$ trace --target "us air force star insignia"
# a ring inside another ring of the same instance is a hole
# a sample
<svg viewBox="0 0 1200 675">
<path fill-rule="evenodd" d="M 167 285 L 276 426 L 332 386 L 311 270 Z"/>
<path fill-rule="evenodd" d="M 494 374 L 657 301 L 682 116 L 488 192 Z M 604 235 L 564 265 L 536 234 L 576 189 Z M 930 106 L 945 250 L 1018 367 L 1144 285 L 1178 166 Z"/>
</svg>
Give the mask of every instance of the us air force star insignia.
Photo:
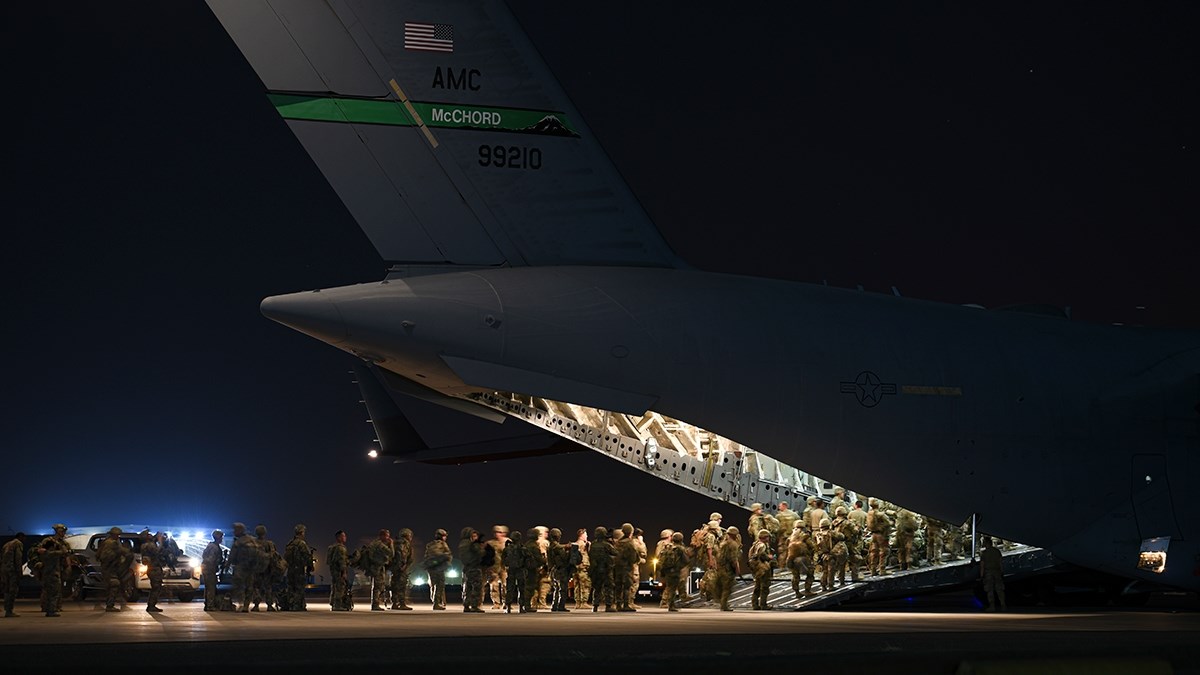
<svg viewBox="0 0 1200 675">
<path fill-rule="evenodd" d="M 861 405 L 868 408 L 876 406 L 882 399 L 883 395 L 896 395 L 896 383 L 883 383 L 877 375 L 870 371 L 863 371 L 858 374 L 853 382 L 841 382 L 841 393 L 852 393 Z"/>
</svg>

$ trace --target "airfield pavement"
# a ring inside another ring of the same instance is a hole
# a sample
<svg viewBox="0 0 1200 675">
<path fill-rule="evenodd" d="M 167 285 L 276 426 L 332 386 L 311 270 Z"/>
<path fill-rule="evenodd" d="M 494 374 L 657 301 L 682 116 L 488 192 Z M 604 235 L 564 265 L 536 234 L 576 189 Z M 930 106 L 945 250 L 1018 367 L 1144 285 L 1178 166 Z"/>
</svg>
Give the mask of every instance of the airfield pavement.
<svg viewBox="0 0 1200 675">
<path fill-rule="evenodd" d="M 373 612 L 360 603 L 353 612 L 332 613 L 319 599 L 311 599 L 309 612 L 257 613 L 203 612 L 202 602 L 164 602 L 162 614 L 147 614 L 142 604 L 132 604 L 122 613 L 106 613 L 98 601 L 66 602 L 61 618 L 44 617 L 32 598 L 17 601 L 18 617 L 0 620 L 0 660 L 5 670 L 53 664 L 57 668 L 136 670 L 151 664 L 163 673 L 209 672 L 243 663 L 258 672 L 312 667 L 347 672 L 390 665 L 458 673 L 485 667 L 496 672 L 706 672 L 735 672 L 745 668 L 794 667 L 802 671 L 861 672 L 865 668 L 884 668 L 889 675 L 908 673 L 1200 673 L 1200 613 L 1193 608 L 1015 608 L 1008 612 L 985 613 L 969 602 L 952 598 L 842 607 L 833 611 L 721 611 L 705 608 L 669 613 L 654 605 L 635 613 L 549 612 L 519 615 L 490 610 L 484 614 L 463 614 L 458 607 L 435 613 L 427 604 L 409 612 Z"/>
</svg>

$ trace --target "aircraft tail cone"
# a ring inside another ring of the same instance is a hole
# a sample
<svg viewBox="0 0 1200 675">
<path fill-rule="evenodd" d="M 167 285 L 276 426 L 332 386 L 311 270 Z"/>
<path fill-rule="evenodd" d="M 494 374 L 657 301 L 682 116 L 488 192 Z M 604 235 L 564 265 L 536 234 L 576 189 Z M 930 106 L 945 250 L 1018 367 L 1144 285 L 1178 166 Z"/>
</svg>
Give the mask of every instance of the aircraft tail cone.
<svg viewBox="0 0 1200 675">
<path fill-rule="evenodd" d="M 261 302 L 260 310 L 264 316 L 306 334 L 328 343 L 335 344 L 342 342 L 348 337 L 346 326 L 335 304 L 318 291 L 268 297 Z"/>
</svg>

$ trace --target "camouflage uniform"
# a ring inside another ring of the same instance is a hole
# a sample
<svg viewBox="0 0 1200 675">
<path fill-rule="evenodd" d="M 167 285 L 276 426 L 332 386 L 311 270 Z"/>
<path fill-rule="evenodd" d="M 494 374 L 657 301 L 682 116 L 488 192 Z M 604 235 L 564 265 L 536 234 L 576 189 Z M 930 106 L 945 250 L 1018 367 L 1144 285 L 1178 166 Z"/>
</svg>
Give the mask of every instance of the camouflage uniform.
<svg viewBox="0 0 1200 675">
<path fill-rule="evenodd" d="M 69 545 L 65 542 L 66 526 L 61 524 L 54 524 L 55 535 L 44 538 L 37 548 L 38 560 L 41 566 L 41 606 L 46 615 L 55 617 L 60 615 L 63 589 L 62 573 L 67 564 L 67 558 L 71 552 Z"/>
<path fill-rule="evenodd" d="M 309 576 L 314 568 L 313 552 L 305 540 L 306 532 L 306 527 L 300 523 L 294 527 L 294 538 L 285 546 L 284 561 L 286 565 L 286 577 L 287 599 L 283 607 L 290 611 L 306 611 L 305 591 Z"/>
<path fill-rule="evenodd" d="M 206 547 L 202 555 L 202 579 L 204 587 L 204 611 L 216 611 L 220 608 L 217 597 L 219 574 L 224 562 L 225 553 L 221 545 L 223 538 L 223 530 L 214 530 L 212 534 L 213 540 Z"/>
<path fill-rule="evenodd" d="M 782 555 L 786 550 L 790 536 L 794 530 L 794 526 L 801 516 L 793 510 L 789 508 L 787 502 L 780 502 L 777 508 L 776 518 L 779 524 L 778 541 L 777 545 L 779 553 Z"/>
<path fill-rule="evenodd" d="M 14 611 L 14 605 L 19 589 L 19 583 L 25 558 L 24 553 L 24 533 L 18 533 L 13 539 L 6 543 L 0 551 L 0 585 L 2 585 L 5 599 L 4 601 L 5 617 L 12 617 L 19 616 Z"/>
<path fill-rule="evenodd" d="M 99 542 L 97 549 L 97 560 L 100 565 L 102 580 L 106 590 L 106 611 L 121 611 L 116 606 L 118 598 L 125 605 L 121 587 L 121 572 L 120 565 L 125 559 L 122 550 L 123 546 L 118 537 L 122 530 L 117 527 L 112 527 L 109 532 L 110 536 Z"/>
<path fill-rule="evenodd" d="M 507 540 L 503 557 L 506 573 L 505 602 L 505 611 L 510 612 L 513 605 L 517 605 L 519 610 L 523 612 L 528 604 L 524 596 L 524 550 L 521 532 L 517 531 Z"/>
<path fill-rule="evenodd" d="M 509 527 L 502 525 L 495 525 L 493 529 L 493 537 L 484 544 L 493 550 L 493 565 L 484 569 L 484 582 L 492 602 L 493 609 L 502 609 L 505 603 L 505 598 L 507 582 L 507 569 L 504 563 L 504 555 L 509 533 Z"/>
<path fill-rule="evenodd" d="M 815 551 L 811 534 L 800 521 L 795 526 L 787 548 L 784 565 L 791 573 L 791 582 L 793 590 L 797 599 L 801 598 L 799 583 L 802 575 L 805 579 L 804 597 L 812 596 L 812 587 L 814 580 L 814 559 Z"/>
<path fill-rule="evenodd" d="M 678 611 L 677 605 L 682 578 L 681 571 L 687 570 L 689 562 L 682 533 L 672 533 L 671 537 L 662 545 L 656 553 L 663 584 L 663 600 L 668 611 Z"/>
<path fill-rule="evenodd" d="M 407 604 L 410 570 L 413 559 L 412 532 L 407 528 L 399 528 L 393 544 L 393 554 L 388 567 L 390 574 L 391 609 L 396 610 L 413 610 Z"/>
<path fill-rule="evenodd" d="M 637 602 L 640 585 L 640 576 L 641 568 L 647 561 L 647 548 L 644 542 L 643 531 L 640 529 L 636 529 L 632 538 L 632 544 L 638 555 L 638 559 L 633 568 L 630 580 L 631 607 L 635 609 L 641 609 Z"/>
<path fill-rule="evenodd" d="M 543 563 L 536 573 L 534 578 L 529 581 L 534 585 L 532 598 L 533 602 L 531 606 L 536 609 L 549 609 L 548 602 L 551 589 L 551 580 L 549 566 L 545 563 L 549 547 L 549 542 L 548 538 L 549 528 L 541 525 L 534 528 L 538 532 L 537 543 Z"/>
<path fill-rule="evenodd" d="M 348 552 L 343 542 L 337 541 L 327 548 L 326 563 L 329 570 L 331 581 L 330 587 L 331 591 L 329 603 L 333 611 L 348 611 L 352 609 L 348 585 L 348 577 L 349 567 Z"/>
<path fill-rule="evenodd" d="M 524 604 L 521 611 L 532 612 L 538 610 L 538 604 L 541 600 L 540 594 L 541 578 L 547 566 L 538 528 L 532 528 L 526 532 L 522 555 L 524 579 L 523 594 Z"/>
<path fill-rule="evenodd" d="M 608 530 L 604 527 L 596 527 L 593 540 L 589 551 L 590 573 L 593 612 L 596 612 L 601 604 L 605 605 L 605 611 L 617 611 L 613 606 L 612 567 L 615 550 L 608 537 Z"/>
<path fill-rule="evenodd" d="M 656 543 L 654 554 L 654 558 L 658 568 L 662 568 L 662 559 L 664 550 L 671 545 L 674 533 L 673 530 L 665 529 L 660 532 L 660 538 Z M 664 590 L 660 600 L 660 608 L 667 608 L 669 604 L 665 589 L 666 572 L 659 569 L 656 569 L 657 580 L 663 582 Z"/>
<path fill-rule="evenodd" d="M 273 541 L 266 539 L 267 528 L 260 524 L 255 529 L 258 557 L 256 569 L 252 583 L 254 599 L 253 611 L 259 611 L 259 602 L 265 602 L 268 611 L 275 611 L 277 602 L 275 591 L 276 582 L 282 578 L 282 560 Z"/>
<path fill-rule="evenodd" d="M 481 564 L 484 552 L 484 545 L 478 540 L 479 534 L 474 528 L 464 527 L 461 532 L 458 550 L 459 558 L 462 564 L 463 583 L 462 592 L 463 612 L 468 613 L 482 613 L 481 605 L 483 594 L 483 580 Z"/>
<path fill-rule="evenodd" d="M 365 570 L 372 582 L 372 599 L 371 610 L 376 611 L 385 611 L 389 603 L 388 599 L 387 568 L 392 558 L 393 548 L 389 530 L 381 530 L 378 537 L 370 542 L 366 547 L 364 564 Z"/>
<path fill-rule="evenodd" d="M 569 583 L 575 569 L 571 561 L 572 545 L 563 545 L 560 541 L 562 532 L 557 528 L 552 528 L 549 533 L 549 541 L 550 545 L 547 556 L 547 560 L 552 580 L 552 594 L 551 611 L 567 612 L 566 603 Z"/>
<path fill-rule="evenodd" d="M 435 531 L 434 539 L 426 545 L 423 564 L 429 575 L 431 599 L 435 610 L 446 610 L 445 593 L 445 576 L 452 560 L 452 553 L 445 539 L 447 532 L 440 528 Z"/>
<path fill-rule="evenodd" d="M 580 562 L 575 566 L 574 583 L 574 597 L 576 609 L 583 609 L 590 605 L 591 586 L 590 567 L 590 544 L 587 537 L 586 530 L 580 530 L 574 545 L 579 557 Z"/>
<path fill-rule="evenodd" d="M 841 487 L 835 487 L 834 490 L 835 495 L 830 501 L 826 510 L 830 514 L 836 514 L 837 508 L 842 507 L 846 507 L 849 511 L 849 506 L 845 501 L 845 489 Z"/>
<path fill-rule="evenodd" d="M 926 554 L 927 562 L 932 565 L 940 565 L 943 545 L 943 530 L 940 523 L 931 518 L 926 518 Z"/>
<path fill-rule="evenodd" d="M 240 603 L 239 611 L 248 613 L 250 604 L 253 600 L 252 584 L 259 564 L 259 547 L 256 540 L 245 531 L 245 526 L 241 523 L 233 523 L 233 530 L 234 541 L 229 554 L 229 563 L 233 568 L 232 591 L 234 603 Z"/>
<path fill-rule="evenodd" d="M 638 554 L 631 538 L 625 536 L 623 530 L 617 530 L 613 532 L 615 549 L 614 565 L 612 573 L 614 588 L 614 601 L 617 611 L 636 611 L 631 605 L 630 583 L 632 578 L 632 571 L 638 560 Z"/>
<path fill-rule="evenodd" d="M 891 527 L 891 520 L 883 511 L 877 499 L 871 499 L 871 510 L 867 516 L 867 527 L 871 534 L 871 541 L 869 561 L 870 574 L 875 575 L 882 575 L 886 566 L 889 549 L 888 537 Z"/>
<path fill-rule="evenodd" d="M 900 509 L 896 523 L 896 547 L 899 566 L 901 570 L 909 569 L 911 562 L 913 542 L 918 526 L 915 515 L 907 509 Z"/>
<path fill-rule="evenodd" d="M 162 611 L 157 605 L 163 586 L 163 550 L 161 546 L 162 533 L 160 533 L 152 538 L 148 537 L 149 532 L 143 532 L 144 541 L 140 549 L 142 564 L 146 566 L 146 575 L 149 581 L 150 585 L 146 608 L 146 612 L 158 612 Z"/>
<path fill-rule="evenodd" d="M 773 575 L 775 558 L 772 534 L 766 529 L 760 529 L 757 541 L 751 546 L 748 557 L 754 581 L 754 588 L 752 596 L 752 608 L 756 610 L 765 610 L 770 608 L 767 602 Z"/>
<path fill-rule="evenodd" d="M 861 530 L 854 520 L 850 519 L 844 507 L 840 507 L 836 512 L 836 517 L 833 523 L 833 529 L 842 536 L 847 558 L 841 567 L 839 576 L 842 583 L 845 583 L 845 569 L 848 565 L 852 582 L 858 582 L 860 578 L 861 554 Z"/>
<path fill-rule="evenodd" d="M 821 584 L 824 591 L 832 590 L 833 586 L 834 542 L 833 533 L 831 529 L 831 523 L 828 518 L 823 518 L 818 529 L 814 533 L 814 546 L 816 554 L 816 563 L 821 572 L 820 577 Z"/>
<path fill-rule="evenodd" d="M 721 611 L 732 611 L 729 602 L 734 578 L 739 572 L 741 552 L 740 534 L 736 527 L 731 526 L 725 532 L 715 556 L 715 568 L 711 593 L 714 599 L 719 602 Z"/>
</svg>

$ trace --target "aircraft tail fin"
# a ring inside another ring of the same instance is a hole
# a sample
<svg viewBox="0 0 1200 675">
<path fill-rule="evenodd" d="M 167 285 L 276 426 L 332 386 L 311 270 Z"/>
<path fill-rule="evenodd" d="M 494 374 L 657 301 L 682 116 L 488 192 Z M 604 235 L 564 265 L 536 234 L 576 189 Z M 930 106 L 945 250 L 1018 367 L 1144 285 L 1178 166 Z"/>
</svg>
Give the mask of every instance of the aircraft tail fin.
<svg viewBox="0 0 1200 675">
<path fill-rule="evenodd" d="M 384 259 L 402 269 L 447 265 L 479 266 L 596 265 L 683 267 L 605 154 L 507 7 L 501 1 L 407 0 L 207 0 L 211 8 L 265 85 L 270 99 Z"/>
</svg>

